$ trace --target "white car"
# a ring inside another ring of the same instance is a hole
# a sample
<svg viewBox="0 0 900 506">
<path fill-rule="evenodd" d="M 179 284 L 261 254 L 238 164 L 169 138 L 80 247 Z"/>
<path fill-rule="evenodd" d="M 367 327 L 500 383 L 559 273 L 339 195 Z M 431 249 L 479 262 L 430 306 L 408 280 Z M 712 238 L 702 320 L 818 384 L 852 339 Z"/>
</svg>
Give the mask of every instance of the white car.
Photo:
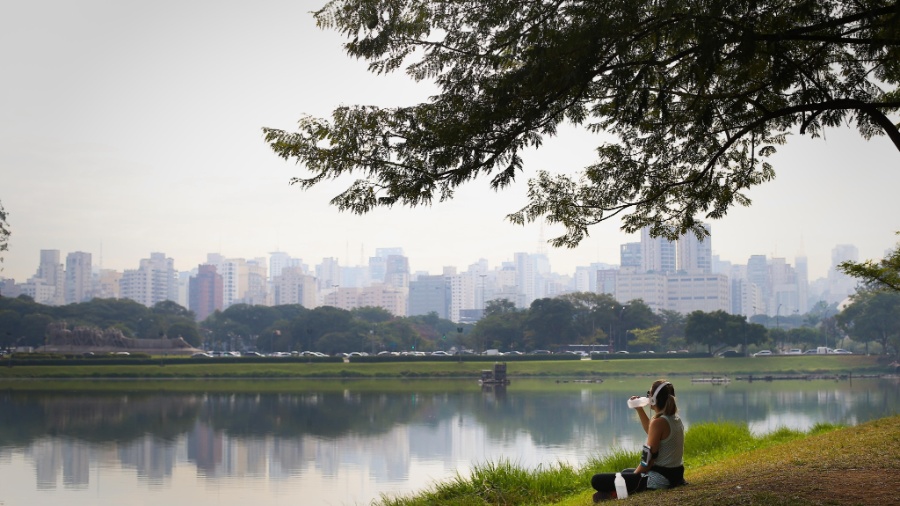
<svg viewBox="0 0 900 506">
<path fill-rule="evenodd" d="M 770 356 L 774 354 L 769 350 L 762 350 L 758 352 L 757 352 L 752 355 L 754 357 L 766 356 Z"/>
<path fill-rule="evenodd" d="M 851 354 L 853 353 L 849 351 L 844 349 L 835 349 L 831 352 L 834 354 Z"/>
</svg>

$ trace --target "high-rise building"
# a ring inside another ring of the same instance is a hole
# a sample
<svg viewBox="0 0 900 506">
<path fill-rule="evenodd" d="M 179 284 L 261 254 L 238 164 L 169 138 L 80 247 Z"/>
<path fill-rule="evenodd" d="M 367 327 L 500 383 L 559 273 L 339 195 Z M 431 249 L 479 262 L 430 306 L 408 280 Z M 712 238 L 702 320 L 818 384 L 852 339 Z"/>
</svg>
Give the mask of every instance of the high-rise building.
<svg viewBox="0 0 900 506">
<path fill-rule="evenodd" d="M 299 304 L 308 309 L 312 309 L 318 306 L 317 284 L 315 278 L 304 273 L 302 268 L 298 266 L 284 268 L 279 275 L 275 277 L 272 284 L 273 294 L 273 305 L 280 305 Z"/>
<path fill-rule="evenodd" d="M 277 276 L 281 274 L 282 270 L 287 267 L 300 267 L 303 273 L 307 275 L 308 271 L 307 266 L 304 265 L 301 259 L 292 258 L 288 253 L 282 252 L 271 252 L 269 259 L 269 280 L 272 281 Z"/>
<path fill-rule="evenodd" d="M 323 258 L 321 263 L 315 267 L 316 277 L 319 290 L 328 290 L 341 286 L 341 272 L 338 259 L 334 257 Z"/>
<path fill-rule="evenodd" d="M 468 309 L 475 309 L 475 296 L 476 276 L 469 273 L 463 273 L 449 277 L 450 291 L 450 298 L 449 319 L 454 322 L 461 322 L 461 311 Z"/>
<path fill-rule="evenodd" d="M 616 286 L 615 299 L 620 302 L 626 303 L 639 298 L 656 313 L 667 308 L 666 289 L 666 275 L 655 271 L 643 272 L 636 272 L 620 271 L 616 280 Z"/>
<path fill-rule="evenodd" d="M 620 268 L 633 268 L 638 270 L 643 267 L 642 256 L 641 242 L 631 242 L 631 243 L 620 244 Z"/>
<path fill-rule="evenodd" d="M 409 307 L 408 316 L 425 315 L 433 312 L 443 319 L 449 319 L 450 301 L 450 282 L 442 275 L 419 275 L 416 280 L 409 282 Z"/>
<path fill-rule="evenodd" d="M 754 314 L 769 314 L 769 310 L 768 305 L 771 292 L 771 284 L 769 276 L 770 274 L 767 260 L 765 255 L 751 255 L 747 263 L 746 274 L 747 281 L 757 286 L 757 291 L 763 302 L 763 307 L 758 307 Z"/>
<path fill-rule="evenodd" d="M 236 303 L 242 301 L 247 289 L 249 272 L 247 265 L 246 260 L 241 258 L 231 259 L 225 258 L 221 255 L 213 253 L 207 254 L 207 264 L 216 266 L 216 272 L 222 277 L 223 285 L 223 308 L 227 308 Z"/>
<path fill-rule="evenodd" d="M 808 262 L 806 257 L 802 255 L 795 257 L 795 267 L 796 279 L 798 290 L 798 310 L 800 314 L 806 314 L 809 310 L 809 289 L 808 266 Z"/>
<path fill-rule="evenodd" d="M 767 307 L 776 309 L 776 316 L 781 315 L 781 316 L 799 313 L 800 302 L 799 301 L 799 292 L 796 273 L 794 269 L 788 264 L 784 258 L 772 258 L 769 265 L 770 269 L 771 297 Z"/>
<path fill-rule="evenodd" d="M 728 312 L 732 309 L 729 281 L 727 276 L 720 274 L 699 274 L 679 273 L 666 276 L 666 309 L 686 315 L 694 311 L 713 312 L 721 310 Z"/>
<path fill-rule="evenodd" d="M 89 299 L 91 295 L 92 281 L 92 258 L 91 253 L 81 252 L 71 252 L 66 256 L 65 281 L 65 300 L 66 304 L 83 302 Z"/>
<path fill-rule="evenodd" d="M 94 278 L 92 292 L 94 297 L 103 299 L 114 298 L 120 298 L 120 284 L 122 273 L 112 269 L 101 269 L 98 274 Z"/>
<path fill-rule="evenodd" d="M 402 255 L 390 254 L 386 258 L 384 283 L 388 286 L 405 290 L 409 284 L 409 265 L 408 258 Z"/>
<path fill-rule="evenodd" d="M 247 273 L 246 281 L 247 279 L 246 289 L 241 298 L 242 302 L 252 305 L 272 305 L 268 293 L 266 258 L 257 258 L 246 261 Z"/>
<path fill-rule="evenodd" d="M 197 321 L 203 321 L 217 310 L 223 310 L 223 282 L 222 277 L 218 274 L 214 265 L 205 264 L 199 266 L 197 275 L 190 278 L 189 293 L 189 309 L 194 312 Z"/>
<path fill-rule="evenodd" d="M 842 301 L 855 291 L 857 283 L 856 279 L 851 277 L 844 273 L 838 268 L 841 263 L 847 261 L 858 262 L 858 250 L 855 245 L 845 244 L 834 246 L 832 253 L 832 262 L 828 273 L 827 282 L 827 291 L 825 295 L 826 301 L 830 303 L 837 303 Z"/>
<path fill-rule="evenodd" d="M 642 270 L 645 272 L 653 272 L 664 274 L 675 272 L 676 268 L 676 243 L 667 239 L 660 237 L 651 237 L 649 227 L 644 227 L 641 231 L 641 252 Z"/>
<path fill-rule="evenodd" d="M 382 284 L 377 284 L 359 289 L 356 307 L 378 307 L 387 311 L 396 316 L 407 316 L 407 302 L 404 290 L 399 290 L 394 287 Z"/>
<path fill-rule="evenodd" d="M 64 267 L 60 262 L 60 250 L 40 250 L 40 263 L 37 272 L 23 288 L 23 293 L 33 297 L 36 302 L 49 305 L 61 305 L 65 302 L 64 281 Z"/>
<path fill-rule="evenodd" d="M 151 253 L 150 259 L 141 259 L 138 269 L 134 270 L 125 270 L 120 281 L 120 297 L 133 300 L 146 306 L 151 307 L 159 302 L 168 300 L 178 302 L 178 293 L 177 272 L 174 267 L 174 259 L 166 258 L 164 253 Z"/>
<path fill-rule="evenodd" d="M 617 283 L 617 278 L 620 270 L 616 269 L 601 269 L 596 272 L 597 282 L 597 293 L 606 294 L 615 296 Z"/>
<path fill-rule="evenodd" d="M 550 270 L 549 260 L 545 254 L 541 253 L 534 254 L 522 253 L 515 253 L 514 257 L 516 277 L 516 284 L 518 295 L 515 302 L 517 307 L 526 308 L 530 306 L 533 301 L 546 296 L 547 292 L 545 283 L 546 277 Z"/>
<path fill-rule="evenodd" d="M 706 230 L 707 235 L 702 241 L 694 234 L 690 232 L 680 237 L 677 242 L 677 262 L 678 270 L 691 274 L 707 274 L 712 272 L 712 242 L 711 229 L 709 223 L 700 225 Z"/>
</svg>

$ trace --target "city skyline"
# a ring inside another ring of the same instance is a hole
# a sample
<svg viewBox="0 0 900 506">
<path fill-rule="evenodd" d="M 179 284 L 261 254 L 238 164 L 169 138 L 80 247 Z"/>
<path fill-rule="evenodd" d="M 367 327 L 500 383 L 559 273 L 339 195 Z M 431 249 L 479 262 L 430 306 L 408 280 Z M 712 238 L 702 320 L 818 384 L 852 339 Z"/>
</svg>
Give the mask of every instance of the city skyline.
<svg viewBox="0 0 900 506">
<path fill-rule="evenodd" d="M 752 255 L 744 265 L 720 260 L 712 255 L 711 247 L 690 234 L 673 241 L 651 237 L 645 228 L 638 243 L 621 244 L 621 265 L 597 263 L 578 267 L 573 274 L 554 271 L 546 255 L 516 252 L 513 261 L 492 266 L 483 258 L 463 268 L 447 265 L 441 274 L 410 271 L 409 259 L 399 247 L 381 248 L 362 266 L 341 266 L 336 258 L 326 258 L 314 265 L 284 252 L 271 252 L 268 258 L 229 258 L 219 253 L 208 253 L 206 262 L 188 270 L 177 269 L 175 259 L 157 251 L 140 260 L 138 268 L 121 271 L 93 269 L 91 252 L 68 252 L 63 266 L 59 250 L 41 250 L 36 274 L 25 283 L 3 284 L 4 295 L 28 294 L 38 302 L 55 305 L 112 297 L 133 300 L 149 307 L 168 299 L 194 311 L 198 320 L 237 303 L 270 305 L 300 304 L 306 307 L 333 306 L 348 310 L 358 307 L 381 307 L 398 316 L 433 313 L 455 322 L 480 318 L 487 300 L 507 299 L 520 308 L 528 308 L 534 300 L 575 292 L 608 293 L 622 302 L 641 300 L 653 311 L 669 310 L 685 314 L 698 310 L 709 312 L 719 310 L 747 316 L 763 313 L 804 313 L 819 301 L 838 303 L 854 291 L 855 281 L 833 270 L 828 277 L 812 280 L 816 287 L 812 294 L 806 257 L 799 257 L 789 263 L 786 258 Z M 832 264 L 859 258 L 854 245 L 838 245 L 831 251 Z"/>
<path fill-rule="evenodd" d="M 513 186 L 497 194 L 482 180 L 460 189 L 452 201 L 414 209 L 381 209 L 364 216 L 340 213 L 327 202 L 349 182 L 340 180 L 305 193 L 289 185 L 290 177 L 303 175 L 302 169 L 276 157 L 262 139 L 262 126 L 290 129 L 304 113 L 326 118 L 335 107 L 348 104 L 403 105 L 428 98 L 430 85 L 413 83 L 402 73 L 378 77 L 367 72 L 365 63 L 346 57 L 339 34 L 318 29 L 308 10 L 319 6 L 279 0 L 234 5 L 200 1 L 176 7 L 162 5 L 87 1 L 11 2 L 4 31 L 0 31 L 0 57 L 9 78 L 0 84 L 0 104 L 6 116 L 0 127 L 0 163 L 4 183 L 0 195 L 12 232 L 0 275 L 21 282 L 33 275 L 40 249 L 92 252 L 95 263 L 121 272 L 154 251 L 176 259 L 179 271 L 197 267 L 211 251 L 245 259 L 283 250 L 314 264 L 326 257 L 337 257 L 342 265 L 358 265 L 379 246 L 400 246 L 411 260 L 410 270 L 437 273 L 446 265 L 463 266 L 485 257 L 494 267 L 518 252 L 546 252 L 554 271 L 567 272 L 595 262 L 618 264 L 619 244 L 638 241 L 638 234 L 623 234 L 616 220 L 590 228 L 591 236 L 574 250 L 553 249 L 544 242 L 562 231 L 537 223 L 522 227 L 509 224 L 504 218 L 524 205 L 528 177 L 541 168 L 570 173 L 592 162 L 594 148 L 607 137 L 565 126 L 539 150 L 525 153 L 526 168 Z M 772 159 L 778 179 L 748 191 L 752 206 L 732 209 L 724 219 L 710 222 L 714 232 L 712 251 L 725 260 L 744 264 L 752 254 L 793 259 L 802 254 L 808 258 L 810 280 L 826 276 L 832 248 L 843 243 L 857 245 L 860 259 L 879 259 L 897 243 L 894 189 L 900 186 L 900 156 L 885 136 L 866 141 L 847 126 L 826 130 L 822 140 L 794 134 Z"/>
<path fill-rule="evenodd" d="M 121 273 L 127 270 L 137 269 L 142 261 L 153 255 L 159 255 L 173 260 L 173 268 L 180 273 L 197 273 L 199 267 L 211 264 L 210 257 L 218 260 L 235 259 L 250 260 L 265 259 L 267 269 L 273 261 L 273 255 L 286 255 L 293 260 L 302 262 L 312 272 L 324 261 L 336 260 L 339 267 L 346 268 L 370 267 L 369 260 L 376 256 L 376 250 L 402 250 L 404 256 L 410 260 L 409 274 L 440 275 L 445 268 L 462 270 L 486 258 L 480 257 L 445 265 L 436 270 L 414 269 L 414 259 L 409 256 L 403 246 L 395 245 L 389 247 L 383 246 L 373 247 L 371 252 L 360 258 L 358 262 L 345 264 L 340 257 L 332 255 L 316 259 L 307 258 L 290 251 L 271 251 L 253 255 L 231 255 L 216 251 L 211 251 L 204 254 L 204 259 L 195 264 L 182 266 L 178 259 L 161 249 L 149 251 L 120 270 L 100 264 L 96 251 L 67 251 L 56 248 L 42 248 L 24 271 L 30 273 L 19 278 L 8 275 L 6 271 L 0 272 L 0 279 L 10 279 L 22 284 L 32 277 L 41 277 L 43 252 L 59 252 L 59 266 L 65 267 L 67 255 L 88 255 L 92 259 L 92 269 L 94 274 L 99 274 L 103 270 L 111 270 Z M 714 261 L 729 263 L 735 265 L 746 265 L 751 256 L 763 256 L 768 260 L 775 258 L 784 259 L 789 265 L 794 265 L 797 258 L 810 258 L 801 255 L 793 256 L 774 256 L 762 253 L 752 254 L 742 261 L 722 258 L 713 250 L 712 255 Z M 620 258 L 613 261 L 590 261 L 573 266 L 572 271 L 561 271 L 550 262 L 551 273 L 558 275 L 573 276 L 576 268 L 582 268 L 597 264 L 603 264 L 617 268 L 621 267 Z M 515 263 L 515 254 L 524 253 L 530 255 L 543 254 L 536 251 L 524 251 L 522 252 L 509 252 L 504 259 L 497 262 L 488 261 L 488 268 L 492 271 L 501 268 L 503 264 Z M 857 247 L 852 244 L 841 243 L 835 245 L 826 255 L 829 259 L 829 264 L 834 255 L 847 249 L 858 251 Z M 640 234 L 636 233 L 633 241 L 617 245 L 617 248 L 626 244 L 640 244 Z M 827 277 L 826 271 L 822 276 L 810 276 L 810 281 Z M 67 270 L 63 269 L 59 274 L 64 277 Z M 271 278 L 274 274 L 269 272 L 267 277 Z"/>
</svg>

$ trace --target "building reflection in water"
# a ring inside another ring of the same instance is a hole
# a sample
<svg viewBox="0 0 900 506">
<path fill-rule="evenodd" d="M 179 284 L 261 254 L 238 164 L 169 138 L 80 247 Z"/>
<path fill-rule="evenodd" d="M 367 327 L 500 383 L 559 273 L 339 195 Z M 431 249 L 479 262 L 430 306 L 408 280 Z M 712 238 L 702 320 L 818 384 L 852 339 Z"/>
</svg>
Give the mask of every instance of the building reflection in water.
<svg viewBox="0 0 900 506">
<path fill-rule="evenodd" d="M 318 484 L 332 503 L 368 502 L 386 490 L 404 492 L 426 488 L 430 481 L 450 478 L 477 463 L 505 459 L 529 467 L 567 461 L 576 465 L 612 447 L 630 448 L 643 442 L 633 411 L 625 407 L 626 394 L 592 386 L 566 393 L 456 392 L 389 396 L 382 394 L 249 395 L 88 397 L 83 399 L 90 409 L 77 409 L 77 397 L 56 398 L 0 395 L 0 417 L 5 425 L 19 423 L 0 436 L 0 466 L 18 452 L 32 463 L 37 491 L 85 490 L 101 469 L 130 470 L 145 489 L 164 489 L 187 471 L 196 483 L 247 482 L 252 487 L 271 486 L 274 482 Z M 896 385 L 866 384 L 854 387 L 785 389 L 781 391 L 755 387 L 683 389 L 678 397 L 686 422 L 729 420 L 745 421 L 758 433 L 784 426 L 804 429 L 819 422 L 855 423 L 896 413 L 899 398 Z M 353 412 L 360 414 L 354 420 L 346 419 Z"/>
</svg>

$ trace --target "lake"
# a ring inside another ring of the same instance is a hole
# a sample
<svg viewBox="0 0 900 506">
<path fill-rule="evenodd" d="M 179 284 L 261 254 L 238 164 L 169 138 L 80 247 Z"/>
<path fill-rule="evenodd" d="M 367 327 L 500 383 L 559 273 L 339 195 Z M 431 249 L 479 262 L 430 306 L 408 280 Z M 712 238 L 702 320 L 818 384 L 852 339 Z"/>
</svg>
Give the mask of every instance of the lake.
<svg viewBox="0 0 900 506">
<path fill-rule="evenodd" d="M 506 389 L 482 388 L 472 380 L 290 381 L 186 381 L 8 382 L 0 387 L 0 506 L 47 504 L 86 505 L 159 505 L 169 506 L 279 504 L 347 505 L 369 503 L 383 494 L 411 493 L 470 470 L 473 464 L 508 460 L 530 468 L 562 462 L 578 465 L 613 448 L 636 449 L 645 439 L 635 413 L 626 407 L 627 396 L 646 393 L 652 379 L 628 379 L 592 383 L 515 379 Z M 764 382 L 694 383 L 688 378 L 675 378 L 679 408 L 686 425 L 712 421 L 745 422 L 757 434 L 785 427 L 805 430 L 820 422 L 852 425 L 898 413 L 900 390 L 895 379 L 868 379 Z"/>
</svg>

